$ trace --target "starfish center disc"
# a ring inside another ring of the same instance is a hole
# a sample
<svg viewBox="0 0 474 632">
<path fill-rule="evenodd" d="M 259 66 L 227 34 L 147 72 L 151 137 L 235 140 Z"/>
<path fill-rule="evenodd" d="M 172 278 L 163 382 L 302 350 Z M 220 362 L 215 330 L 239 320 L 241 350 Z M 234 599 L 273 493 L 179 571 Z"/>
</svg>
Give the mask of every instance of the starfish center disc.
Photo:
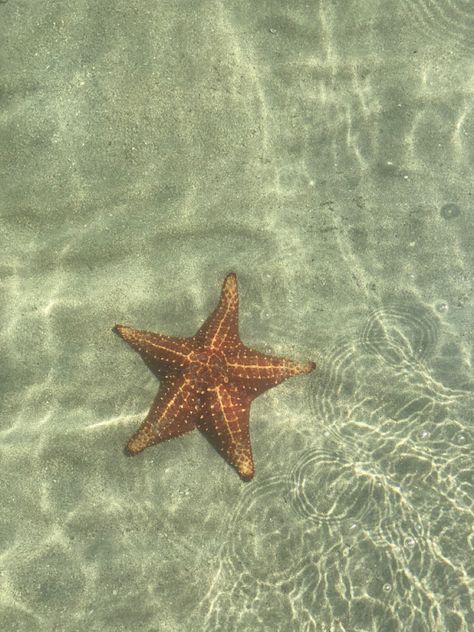
<svg viewBox="0 0 474 632">
<path fill-rule="evenodd" d="M 189 357 L 190 361 L 189 372 L 192 380 L 196 387 L 204 389 L 212 383 L 227 383 L 229 380 L 227 370 L 227 363 L 223 354 L 218 351 L 210 351 L 203 349 L 191 352 Z"/>
</svg>

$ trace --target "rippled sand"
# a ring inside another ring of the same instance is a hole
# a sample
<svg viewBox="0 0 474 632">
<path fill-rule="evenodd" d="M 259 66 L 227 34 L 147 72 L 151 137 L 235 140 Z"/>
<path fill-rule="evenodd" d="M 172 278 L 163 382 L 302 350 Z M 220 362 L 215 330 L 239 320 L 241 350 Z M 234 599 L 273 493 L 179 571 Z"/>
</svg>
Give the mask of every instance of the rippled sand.
<svg viewBox="0 0 474 632">
<path fill-rule="evenodd" d="M 398 2 L 215 2 L 23 3 L 0 0 L 0 38 L 4 69 L 0 93 L 1 348 L 0 629 L 15 632 L 297 631 L 302 632 L 464 632 L 473 629 L 474 513 L 472 326 L 474 232 L 472 226 L 474 4 L 466 0 L 402 0 Z M 198 432 L 127 459 L 122 449 L 145 415 L 158 387 L 156 379 L 111 331 L 117 321 L 179 337 L 193 334 L 214 306 L 222 278 L 231 269 L 240 275 L 240 331 L 243 342 L 259 350 L 318 363 L 314 372 L 270 391 L 252 406 L 251 427 L 256 477 L 244 484 Z"/>
</svg>

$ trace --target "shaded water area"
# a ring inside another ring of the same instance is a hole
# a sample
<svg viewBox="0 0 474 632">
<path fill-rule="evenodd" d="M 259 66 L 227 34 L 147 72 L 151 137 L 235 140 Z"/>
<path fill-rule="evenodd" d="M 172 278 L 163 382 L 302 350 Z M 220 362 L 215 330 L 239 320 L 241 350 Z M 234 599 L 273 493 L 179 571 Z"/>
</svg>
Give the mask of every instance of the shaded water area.
<svg viewBox="0 0 474 632">
<path fill-rule="evenodd" d="M 474 629 L 473 301 L 474 3 L 467 0 L 219 1 L 20 2 L 0 1 L 0 206 L 1 362 L 0 447 L 0 628 L 9 632 L 178 632 L 185 631 L 410 632 L 467 632 Z M 159 386 L 157 378 L 111 330 L 117 322 L 171 336 L 192 336 L 216 306 L 222 281 L 231 270 L 239 277 L 241 338 L 246 345 L 268 354 L 317 363 L 314 372 L 291 379 L 254 400 L 249 418 L 256 476 L 245 483 L 197 430 L 128 458 L 123 448 L 145 417 Z"/>
</svg>

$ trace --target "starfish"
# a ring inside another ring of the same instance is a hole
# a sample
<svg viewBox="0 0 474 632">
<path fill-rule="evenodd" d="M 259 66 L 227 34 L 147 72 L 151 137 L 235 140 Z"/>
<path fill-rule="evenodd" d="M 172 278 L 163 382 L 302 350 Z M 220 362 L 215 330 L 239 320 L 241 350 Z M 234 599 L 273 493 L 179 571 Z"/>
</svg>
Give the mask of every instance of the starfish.
<svg viewBox="0 0 474 632">
<path fill-rule="evenodd" d="M 236 273 L 230 273 L 225 277 L 218 306 L 193 337 L 170 337 L 117 324 L 113 329 L 139 353 L 145 362 L 160 380 L 161 386 L 149 412 L 138 430 L 129 440 L 126 449 L 129 455 L 135 455 L 148 447 L 179 436 L 197 428 L 213 443 L 244 480 L 250 480 L 254 475 L 254 465 L 250 441 L 249 422 L 250 404 L 259 395 L 290 377 L 311 372 L 316 365 L 312 362 L 298 362 L 262 354 L 245 346 L 240 339 L 238 331 L 238 290 Z"/>
</svg>

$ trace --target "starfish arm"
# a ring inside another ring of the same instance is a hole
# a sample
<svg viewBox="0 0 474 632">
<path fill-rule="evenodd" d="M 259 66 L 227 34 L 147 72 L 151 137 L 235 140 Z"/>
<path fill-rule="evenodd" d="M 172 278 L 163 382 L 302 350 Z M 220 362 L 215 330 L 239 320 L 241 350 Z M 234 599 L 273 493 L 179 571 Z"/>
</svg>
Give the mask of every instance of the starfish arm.
<svg viewBox="0 0 474 632">
<path fill-rule="evenodd" d="M 250 399 L 240 393 L 236 387 L 225 385 L 220 385 L 207 392 L 206 403 L 203 408 L 198 426 L 244 479 L 249 480 L 254 477 L 254 466 L 250 440 L 249 425 Z"/>
<path fill-rule="evenodd" d="M 237 278 L 235 273 L 229 273 L 226 277 L 223 284 L 219 303 L 215 310 L 200 328 L 195 337 L 196 341 L 200 344 L 214 350 L 220 350 L 238 341 L 238 306 L 239 302 L 238 295 Z"/>
<path fill-rule="evenodd" d="M 130 439 L 127 444 L 127 450 L 130 455 L 135 455 L 150 446 L 184 434 L 194 429 L 198 416 L 198 398 L 195 390 L 188 380 L 182 377 L 177 377 L 173 379 L 169 378 L 165 386 L 160 389 L 149 412 L 138 430 Z"/>
<path fill-rule="evenodd" d="M 188 357 L 192 349 L 191 339 L 165 336 L 159 334 L 141 330 L 137 330 L 123 325 L 115 325 L 114 330 L 140 354 L 143 359 L 153 370 L 168 369 L 180 369 L 188 365 Z"/>
<path fill-rule="evenodd" d="M 227 360 L 227 366 L 230 383 L 236 384 L 253 398 L 293 376 L 310 373 L 315 367 L 314 362 L 299 362 L 263 354 L 243 346 L 239 351 Z"/>
</svg>

